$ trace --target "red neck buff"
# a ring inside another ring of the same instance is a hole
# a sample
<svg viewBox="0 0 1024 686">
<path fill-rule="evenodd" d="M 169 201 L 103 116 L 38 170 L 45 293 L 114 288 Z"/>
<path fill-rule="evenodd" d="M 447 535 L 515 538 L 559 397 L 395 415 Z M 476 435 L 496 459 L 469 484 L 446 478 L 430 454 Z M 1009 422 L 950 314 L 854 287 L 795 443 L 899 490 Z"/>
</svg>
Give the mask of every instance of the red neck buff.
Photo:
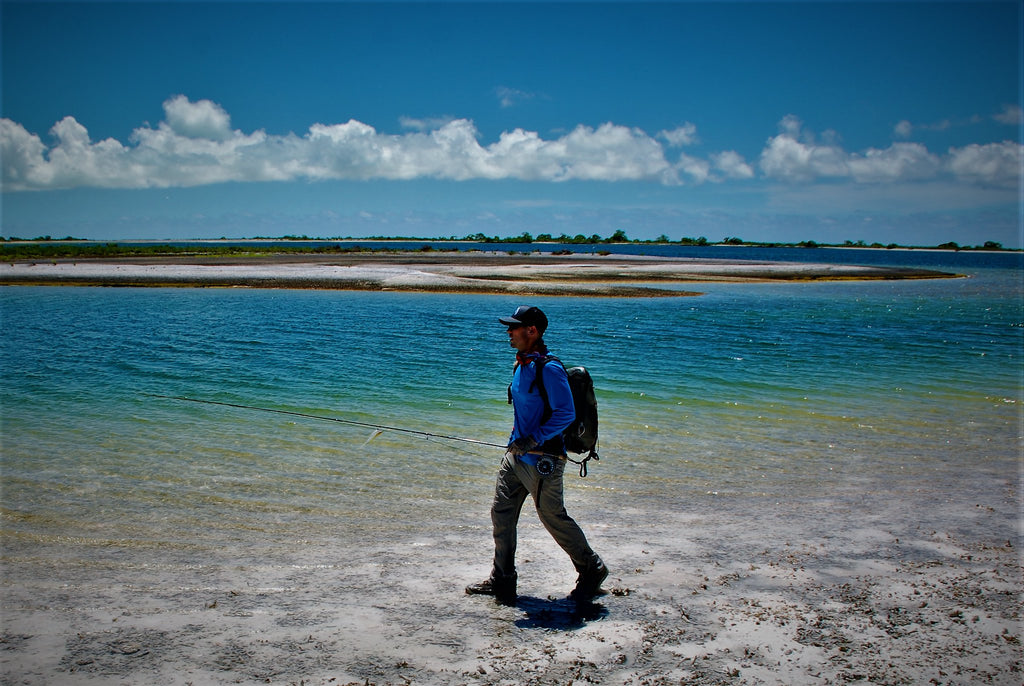
<svg viewBox="0 0 1024 686">
<path fill-rule="evenodd" d="M 516 359 L 516 365 L 526 365 L 539 359 L 547 355 L 548 351 L 547 347 L 542 341 L 538 341 L 532 350 L 526 353 L 517 352 Z"/>
</svg>

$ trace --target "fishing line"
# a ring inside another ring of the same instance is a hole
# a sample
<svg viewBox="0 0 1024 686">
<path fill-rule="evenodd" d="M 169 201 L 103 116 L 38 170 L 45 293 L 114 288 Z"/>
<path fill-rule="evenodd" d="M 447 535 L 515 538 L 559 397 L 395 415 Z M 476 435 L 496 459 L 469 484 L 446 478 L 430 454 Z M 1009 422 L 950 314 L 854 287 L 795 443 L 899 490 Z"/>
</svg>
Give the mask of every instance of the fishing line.
<svg viewBox="0 0 1024 686">
<path fill-rule="evenodd" d="M 429 438 L 437 438 L 474 444 L 478 445 L 505 449 L 508 446 L 474 439 L 440 434 L 406 428 L 383 425 L 299 412 L 232 403 L 177 396 L 143 393 L 144 396 L 235 408 L 253 410 L 332 422 L 374 429 L 378 431 L 389 431 L 417 435 Z M 375 434 L 367 442 L 376 436 Z"/>
</svg>

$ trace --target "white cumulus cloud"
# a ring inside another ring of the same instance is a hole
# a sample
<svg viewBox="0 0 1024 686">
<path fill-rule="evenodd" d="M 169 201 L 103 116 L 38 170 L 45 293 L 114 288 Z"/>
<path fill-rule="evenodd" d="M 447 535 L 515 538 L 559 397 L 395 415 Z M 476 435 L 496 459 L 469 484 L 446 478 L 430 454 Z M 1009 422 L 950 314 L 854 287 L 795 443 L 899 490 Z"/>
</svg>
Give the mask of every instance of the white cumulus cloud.
<svg viewBox="0 0 1024 686">
<path fill-rule="evenodd" d="M 79 186 L 134 188 L 188 186 L 225 182 L 342 179 L 452 179 L 597 180 L 602 181 L 645 180 L 677 184 L 677 171 L 667 162 L 661 144 L 641 130 L 607 123 L 595 128 L 580 126 L 558 139 L 544 140 L 537 133 L 518 129 L 503 133 L 493 145 L 480 145 L 478 131 L 470 120 L 401 120 L 404 127 L 414 130 L 400 135 L 380 133 L 373 126 L 354 120 L 341 124 L 313 124 L 305 135 L 270 136 L 261 130 L 248 134 L 230 128 L 230 116 L 218 105 L 209 101 L 190 102 L 185 96 L 177 96 L 164 102 L 165 119 L 156 128 L 142 127 L 134 131 L 127 145 L 112 139 L 92 143 L 85 128 L 69 116 L 50 129 L 56 144 L 49 147 L 19 124 L 10 120 L 0 120 L 0 144 L 3 155 L 4 190 L 63 188 Z"/>
<path fill-rule="evenodd" d="M 1016 186 L 1020 181 L 1021 170 L 1024 163 L 1024 146 L 1012 141 L 1004 141 L 1000 143 L 993 143 L 982 145 L 974 144 L 959 148 L 950 148 L 948 164 L 949 168 L 957 177 L 984 185 L 995 186 Z"/>
<path fill-rule="evenodd" d="M 711 162 L 714 168 L 720 172 L 726 179 L 746 179 L 753 178 L 755 174 L 753 167 L 747 163 L 741 155 L 734 151 L 726 151 L 711 155 Z"/>
<path fill-rule="evenodd" d="M 770 139 L 761 154 L 760 166 L 765 176 L 791 181 L 810 181 L 821 178 L 847 176 L 849 172 L 846 154 L 836 145 L 814 143 L 810 135 L 804 132 L 800 120 L 792 115 L 788 115 L 780 123 L 781 133 Z"/>
<path fill-rule="evenodd" d="M 830 179 L 848 179 L 860 183 L 889 183 L 928 180 L 947 174 L 960 181 L 991 186 L 1013 187 L 1020 181 L 1022 152 L 1024 146 L 1010 141 L 984 145 L 970 145 L 963 148 L 950 148 L 944 158 L 929 152 L 926 147 L 918 143 L 898 142 L 885 149 L 871 148 L 862 153 L 849 153 L 836 143 L 816 143 L 797 118 L 788 115 L 780 124 L 781 133 L 769 140 L 760 157 L 760 168 L 766 177 L 793 182 L 811 182 Z M 908 122 L 905 131 L 911 130 Z"/>
<path fill-rule="evenodd" d="M 178 135 L 191 138 L 202 138 L 221 142 L 231 137 L 230 117 L 220 106 L 208 100 L 201 100 L 192 104 L 184 95 L 178 95 L 164 103 L 164 107 L 167 127 Z"/>
<path fill-rule="evenodd" d="M 670 146 L 679 147 L 695 144 L 698 140 L 697 135 L 697 130 L 694 124 L 688 122 L 672 130 L 664 130 L 659 133 L 660 137 L 667 141 Z"/>
<path fill-rule="evenodd" d="M 864 154 L 852 154 L 847 157 L 847 164 L 850 175 L 856 180 L 862 182 L 876 182 L 907 181 L 931 178 L 937 174 L 941 166 L 939 158 L 932 154 L 922 145 L 915 143 L 896 143 L 885 149 L 868 149 Z"/>
<path fill-rule="evenodd" d="M 676 169 L 690 177 L 693 182 L 702 183 L 710 179 L 710 164 L 706 161 L 698 158 L 683 154 L 676 165 Z"/>
<path fill-rule="evenodd" d="M 670 185 L 752 179 L 757 176 L 794 183 L 846 180 L 862 184 L 913 182 L 942 178 L 989 187 L 1009 188 L 1020 181 L 1022 146 L 1010 141 L 949 149 L 945 155 L 932 154 L 922 143 L 898 142 L 887 148 L 847 152 L 830 132 L 818 139 L 792 114 L 781 121 L 778 135 L 768 139 L 754 166 L 736 151 L 711 152 L 705 156 L 682 154 L 673 162 L 666 157 L 666 147 L 696 144 L 696 126 L 690 123 L 652 136 L 640 129 L 607 122 L 595 128 L 582 125 L 557 138 L 544 138 L 536 132 L 518 128 L 503 132 L 494 143 L 482 144 L 478 128 L 469 119 L 402 119 L 404 134 L 382 133 L 370 125 L 356 120 L 335 124 L 314 123 L 304 134 L 271 135 L 261 130 L 248 133 L 232 129 L 230 115 L 219 105 L 207 100 L 192 102 L 180 94 L 164 102 L 164 121 L 136 129 L 125 144 L 112 138 L 93 142 L 86 128 L 72 117 L 66 117 L 50 128 L 50 145 L 15 121 L 0 118 L 0 155 L 3 190 L 12 191 L 84 187 L 123 188 L 185 187 L 228 182 L 314 180 L 507 179 L 553 182 L 571 181 L 644 181 Z"/>
</svg>

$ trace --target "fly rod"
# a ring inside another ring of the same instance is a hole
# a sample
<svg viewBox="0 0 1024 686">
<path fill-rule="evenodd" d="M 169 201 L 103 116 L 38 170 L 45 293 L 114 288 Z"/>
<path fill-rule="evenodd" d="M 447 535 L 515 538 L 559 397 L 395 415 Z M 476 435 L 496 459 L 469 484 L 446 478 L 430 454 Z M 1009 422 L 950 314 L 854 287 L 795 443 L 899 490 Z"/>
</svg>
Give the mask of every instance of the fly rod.
<svg viewBox="0 0 1024 686">
<path fill-rule="evenodd" d="M 452 436 L 405 428 L 382 425 L 319 415 L 233 403 L 192 398 L 181 396 L 172 396 L 156 394 L 142 393 L 146 396 L 165 399 L 259 411 L 326 421 L 375 429 L 379 431 L 389 431 L 470 443 L 489 447 L 506 448 L 507 446 L 464 437 Z"/>
</svg>

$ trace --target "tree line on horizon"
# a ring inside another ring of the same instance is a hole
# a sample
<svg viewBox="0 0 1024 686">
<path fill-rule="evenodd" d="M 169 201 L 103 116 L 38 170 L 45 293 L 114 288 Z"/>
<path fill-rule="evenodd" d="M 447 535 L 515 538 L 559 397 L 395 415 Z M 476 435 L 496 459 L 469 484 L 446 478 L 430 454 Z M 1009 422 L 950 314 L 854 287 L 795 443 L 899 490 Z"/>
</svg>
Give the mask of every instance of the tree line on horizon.
<svg viewBox="0 0 1024 686">
<path fill-rule="evenodd" d="M 364 240 L 425 242 L 420 251 L 434 250 L 428 243 L 465 242 L 500 245 L 546 243 L 570 245 L 659 244 L 690 246 L 729 246 L 805 248 L 837 247 L 887 249 L 917 249 L 1009 251 L 1000 242 L 988 241 L 976 246 L 962 246 L 955 242 L 947 242 L 934 246 L 907 246 L 895 243 L 886 244 L 847 240 L 842 243 L 823 243 L 812 240 L 796 242 L 776 242 L 746 241 L 737 237 L 728 236 L 716 243 L 704 237 L 683 237 L 675 241 L 663 234 L 654 239 L 630 239 L 621 228 L 606 238 L 596 234 L 570 236 L 564 233 L 558 236 L 543 232 L 535 237 L 528 232 L 509 237 L 487 236 L 481 232 L 460 237 L 455 236 L 434 238 L 385 236 L 317 238 L 304 235 L 290 235 L 275 237 L 258 236 L 251 239 L 230 239 L 222 236 L 219 241 L 353 241 Z M 268 251 L 252 245 L 220 245 L 205 243 L 200 246 L 188 240 L 144 244 L 131 241 L 109 241 L 99 242 L 68 236 L 57 240 L 48 235 L 30 239 L 0 237 L 0 255 L 5 259 L 76 257 L 97 257 L 181 254 L 239 254 Z M 392 248 L 373 249 L 361 246 L 324 245 L 315 247 L 299 246 L 284 248 L 275 245 L 271 250 L 303 253 L 390 252 L 398 251 Z"/>
<path fill-rule="evenodd" d="M 1005 250 L 1001 243 L 993 241 L 987 241 L 977 246 L 962 246 L 954 242 L 948 242 L 933 246 L 906 246 L 896 243 L 882 244 L 877 242 L 869 244 L 862 240 L 855 241 L 847 240 L 843 243 L 821 243 L 811 240 L 796 242 L 779 242 L 745 241 L 741 238 L 728 236 L 718 242 L 711 242 L 705 237 L 683 237 L 678 240 L 672 240 L 665 233 L 654 239 L 630 239 L 623 230 L 617 230 L 610 237 L 604 238 L 596 234 L 588 237 L 581 234 L 570 236 L 564 233 L 557 237 L 543 233 L 534 238 L 530 233 L 525 232 L 521 235 L 507 238 L 499 237 L 488 237 L 481 233 L 468 235 L 462 239 L 453 238 L 436 240 L 461 240 L 485 243 L 531 243 L 536 242 L 574 244 L 610 244 L 614 243 L 643 244 L 676 244 L 690 246 L 730 245 L 760 247 L 800 247 L 804 248 L 835 247 L 880 248 L 886 249 L 907 248 L 962 250 Z"/>
</svg>

